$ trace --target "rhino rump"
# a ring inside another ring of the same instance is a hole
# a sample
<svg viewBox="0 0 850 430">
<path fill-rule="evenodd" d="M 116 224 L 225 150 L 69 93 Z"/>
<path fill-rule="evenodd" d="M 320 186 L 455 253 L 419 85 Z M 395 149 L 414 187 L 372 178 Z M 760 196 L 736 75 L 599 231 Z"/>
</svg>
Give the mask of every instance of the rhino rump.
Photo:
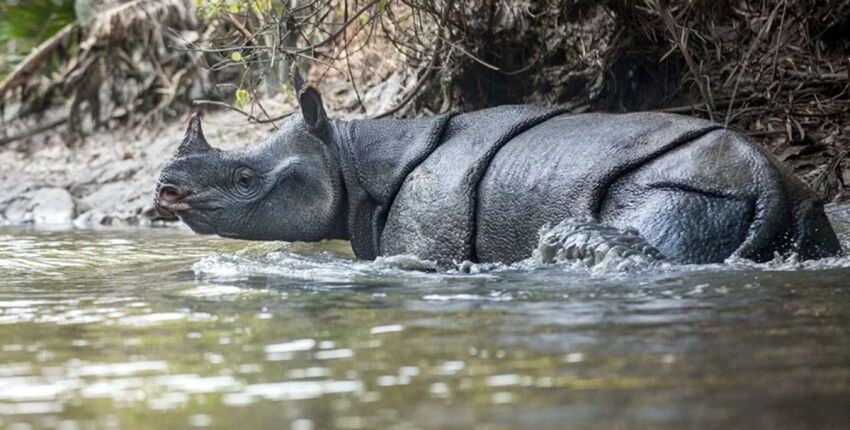
<svg viewBox="0 0 850 430">
<path fill-rule="evenodd" d="M 623 228 L 635 228 L 670 259 L 685 262 L 716 262 L 733 255 L 760 260 L 771 259 L 774 252 L 796 251 L 806 258 L 837 254 L 841 250 L 817 200 L 805 186 L 757 148 L 734 133 L 702 120 L 665 114 L 645 113 L 617 115 L 601 114 L 568 115 L 562 112 L 516 111 L 516 107 L 504 107 L 454 117 L 441 143 L 432 154 L 408 175 L 390 209 L 381 238 L 381 255 L 412 254 L 445 264 L 463 260 L 512 262 L 528 257 L 535 246 L 540 228 L 567 218 L 588 218 Z M 487 139 L 475 125 L 483 112 L 487 118 L 502 115 Z"/>
</svg>

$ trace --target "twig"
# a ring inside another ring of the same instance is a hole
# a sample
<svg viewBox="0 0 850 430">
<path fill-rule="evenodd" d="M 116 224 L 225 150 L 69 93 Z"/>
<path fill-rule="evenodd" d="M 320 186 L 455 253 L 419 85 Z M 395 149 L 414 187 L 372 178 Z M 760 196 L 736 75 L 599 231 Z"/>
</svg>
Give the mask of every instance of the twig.
<svg viewBox="0 0 850 430">
<path fill-rule="evenodd" d="M 340 26 L 341 27 L 321 41 L 310 46 L 298 50 L 294 53 L 303 53 L 312 51 L 334 40 L 347 29 L 349 25 L 370 8 L 377 4 L 381 0 L 372 0 L 354 14 Z"/>
<path fill-rule="evenodd" d="M 284 119 L 292 115 L 295 112 L 290 112 L 279 116 L 266 119 L 261 119 L 241 109 L 224 102 L 211 100 L 196 100 L 192 102 L 194 106 L 209 105 L 223 107 L 241 114 L 247 118 L 249 122 L 261 124 L 270 123 Z"/>
<path fill-rule="evenodd" d="M 382 113 L 373 116 L 375 119 L 388 117 L 398 112 L 408 104 L 416 97 L 426 81 L 430 79 L 431 76 L 436 69 L 434 68 L 429 68 L 419 79 L 414 87 L 405 97 L 405 98 L 392 108 Z"/>
<path fill-rule="evenodd" d="M 64 27 L 54 35 L 43 42 L 30 53 L 0 84 L 0 97 L 4 94 L 11 88 L 29 79 L 31 74 L 39 70 L 44 62 L 48 60 L 53 53 L 61 44 L 64 39 L 71 34 L 73 30 L 77 28 L 77 23 L 71 23 Z"/>
<path fill-rule="evenodd" d="M 230 13 L 227 13 L 228 20 L 234 25 L 239 32 L 243 34 L 246 39 L 245 44 L 252 44 L 257 35 L 253 34 L 241 23 Z"/>
<path fill-rule="evenodd" d="M 444 39 L 438 32 L 430 63 L 425 72 L 419 79 L 412 90 L 405 97 L 405 98 L 394 107 L 387 111 L 374 116 L 373 118 L 383 118 L 394 114 L 399 111 L 412 101 L 419 93 L 421 89 L 438 67 Z M 442 11 L 439 28 L 441 32 L 445 29 L 445 25 L 449 12 L 455 3 L 451 0 L 449 0 Z M 454 48 L 453 46 L 449 53 L 450 57 Z"/>
<path fill-rule="evenodd" d="M 0 147 L 5 145 L 21 139 L 33 136 L 52 129 L 64 124 L 68 121 L 67 116 L 42 125 L 30 130 L 26 130 L 14 135 L 0 138 Z"/>
<path fill-rule="evenodd" d="M 766 24 L 762 27 L 757 35 L 752 42 L 742 61 L 735 65 L 732 72 L 727 80 L 724 84 L 724 86 L 728 85 L 735 74 L 736 70 L 740 65 L 740 72 L 737 73 L 736 81 L 732 93 L 731 98 L 732 102 L 730 103 L 725 116 L 724 125 L 728 125 L 731 119 L 732 107 L 740 85 L 742 76 L 746 69 L 748 62 L 759 43 L 763 35 L 769 33 L 773 23 L 781 5 L 777 5 L 773 10 L 769 16 Z M 787 2 L 783 2 L 785 5 Z"/>
<path fill-rule="evenodd" d="M 714 121 L 714 109 L 711 104 L 711 99 L 710 95 L 704 86 L 702 80 L 695 63 L 685 43 L 687 32 L 683 30 L 680 36 L 677 32 L 676 24 L 668 8 L 660 6 L 656 2 L 657 9 L 661 14 L 666 26 L 677 44 L 691 72 L 694 76 L 694 81 L 701 93 L 710 119 Z"/>
</svg>

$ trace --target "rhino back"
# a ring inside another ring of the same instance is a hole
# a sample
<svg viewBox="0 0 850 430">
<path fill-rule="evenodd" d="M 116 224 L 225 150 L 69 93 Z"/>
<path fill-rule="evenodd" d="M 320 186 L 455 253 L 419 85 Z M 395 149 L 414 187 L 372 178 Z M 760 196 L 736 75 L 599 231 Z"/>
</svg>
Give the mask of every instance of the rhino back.
<svg viewBox="0 0 850 430">
<path fill-rule="evenodd" d="M 610 186 L 621 177 L 662 154 L 718 128 L 715 124 L 699 119 L 656 113 L 636 113 L 623 115 L 601 114 L 566 115 L 553 118 L 517 136 L 504 146 L 493 159 L 479 186 L 476 216 L 475 254 L 479 261 L 515 261 L 528 257 L 537 241 L 538 232 L 544 224 L 555 224 L 566 218 L 598 218 L 601 204 Z"/>
<path fill-rule="evenodd" d="M 650 243 L 676 262 L 718 262 L 732 255 L 761 261 L 773 258 L 774 254 L 795 252 L 805 259 L 840 254 L 841 248 L 823 212 L 822 205 L 811 191 L 766 153 L 737 134 L 705 120 L 661 113 L 605 114 L 568 114 L 563 111 L 523 106 L 509 106 L 459 115 L 450 119 L 438 147 L 407 175 L 389 210 L 380 239 L 381 255 L 412 254 L 447 265 L 453 261 L 511 262 L 529 257 L 542 226 L 571 218 L 588 219 L 637 230 Z"/>
</svg>

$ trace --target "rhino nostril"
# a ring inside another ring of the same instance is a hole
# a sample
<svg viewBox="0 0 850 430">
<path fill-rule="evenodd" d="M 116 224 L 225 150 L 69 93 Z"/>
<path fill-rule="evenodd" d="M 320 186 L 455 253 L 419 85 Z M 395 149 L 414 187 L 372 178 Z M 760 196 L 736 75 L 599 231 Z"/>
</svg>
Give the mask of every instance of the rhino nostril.
<svg viewBox="0 0 850 430">
<path fill-rule="evenodd" d="M 159 192 L 159 199 L 164 202 L 168 202 L 173 203 L 178 201 L 185 197 L 187 193 L 184 189 L 171 185 L 161 185 Z"/>
</svg>

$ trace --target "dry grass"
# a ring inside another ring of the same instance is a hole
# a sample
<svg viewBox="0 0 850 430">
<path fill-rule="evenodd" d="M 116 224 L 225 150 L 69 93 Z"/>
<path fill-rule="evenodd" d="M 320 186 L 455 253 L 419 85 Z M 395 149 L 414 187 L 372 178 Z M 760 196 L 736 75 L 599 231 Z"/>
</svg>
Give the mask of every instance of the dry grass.
<svg viewBox="0 0 850 430">
<path fill-rule="evenodd" d="M 200 67 L 199 54 L 187 49 L 186 39 L 198 39 L 198 25 L 194 9 L 188 0 L 131 0 L 97 13 L 87 21 L 71 23 L 34 49 L 0 84 L 0 101 L 5 111 L 4 119 L 13 127 L 22 123 L 44 123 L 41 115 L 59 106 L 68 106 L 50 125 L 68 124 L 68 138 L 72 141 L 81 136 L 84 131 L 118 122 L 131 126 L 145 126 L 179 110 L 179 105 L 190 106 L 189 98 L 193 88 L 210 85 L 204 68 Z"/>
</svg>

